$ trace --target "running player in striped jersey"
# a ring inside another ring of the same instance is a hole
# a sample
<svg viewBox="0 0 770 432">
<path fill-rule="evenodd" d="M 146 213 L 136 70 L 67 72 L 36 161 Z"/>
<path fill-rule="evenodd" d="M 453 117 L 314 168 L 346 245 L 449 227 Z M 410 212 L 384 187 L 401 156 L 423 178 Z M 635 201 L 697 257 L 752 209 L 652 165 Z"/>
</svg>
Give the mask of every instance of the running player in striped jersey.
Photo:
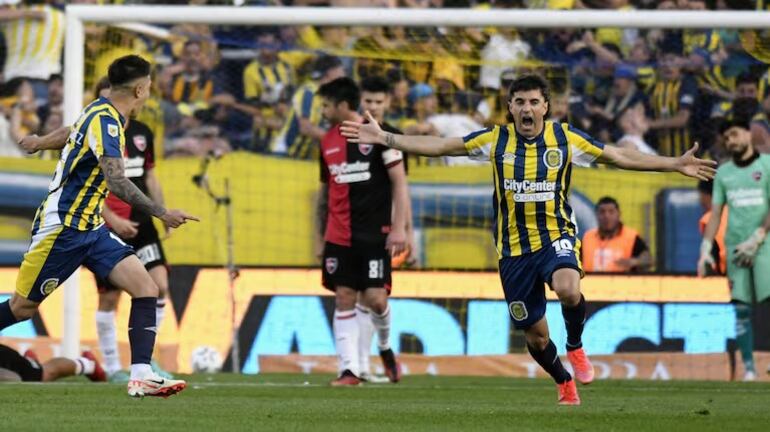
<svg viewBox="0 0 770 432">
<path fill-rule="evenodd" d="M 132 361 L 128 394 L 135 397 L 172 395 L 184 389 L 185 381 L 164 379 L 153 372 L 150 363 L 156 335 L 156 307 L 158 288 L 131 248 L 105 227 L 101 212 L 108 190 L 135 208 L 159 218 L 172 229 L 196 218 L 178 210 L 168 210 L 143 194 L 125 175 L 123 156 L 125 145 L 124 129 L 126 116 L 140 107 L 150 94 L 150 63 L 140 57 L 129 55 L 116 60 L 110 65 L 108 73 L 111 89 L 110 98 L 99 98 L 86 107 L 74 125 L 51 182 L 48 195 L 37 211 L 33 224 L 31 244 L 20 267 L 15 293 L 10 300 L 0 304 L 0 330 L 33 316 L 44 299 L 49 295 L 80 266 L 84 265 L 97 275 L 132 295 L 132 305 L 129 320 L 129 338 Z"/>
<path fill-rule="evenodd" d="M 583 275 L 579 257 L 580 246 L 568 199 L 572 165 L 585 166 L 597 161 L 632 170 L 677 171 L 684 175 L 700 179 L 713 178 L 715 162 L 698 159 L 694 156 L 697 145 L 679 157 L 665 157 L 643 154 L 634 149 L 606 146 L 567 124 L 545 121 L 549 110 L 549 89 L 545 79 L 535 75 L 525 75 L 515 80 L 511 86 L 509 108 L 511 123 L 475 132 L 463 138 L 450 138 L 397 135 L 383 131 L 370 115 L 368 123 L 345 121 L 340 131 L 352 142 L 377 144 L 415 154 L 430 156 L 456 155 L 491 161 L 494 175 L 494 238 L 499 257 L 499 270 L 506 300 L 515 327 L 524 330 L 529 351 L 533 357 L 557 382 L 560 405 L 579 405 L 580 401 L 574 382 L 558 358 L 556 347 L 550 339 L 545 313 L 546 304 L 544 284 L 548 284 L 560 299 L 567 332 L 567 355 L 578 379 L 584 384 L 592 382 L 595 372 L 582 347 L 581 338 L 586 315 L 584 298 L 580 291 L 580 280 Z"/>
</svg>

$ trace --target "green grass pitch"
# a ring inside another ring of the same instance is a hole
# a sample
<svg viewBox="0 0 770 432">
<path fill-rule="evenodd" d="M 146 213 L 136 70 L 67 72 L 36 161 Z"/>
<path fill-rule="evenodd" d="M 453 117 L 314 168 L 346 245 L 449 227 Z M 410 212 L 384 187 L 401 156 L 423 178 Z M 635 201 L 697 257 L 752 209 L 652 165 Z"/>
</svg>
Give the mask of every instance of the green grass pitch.
<svg viewBox="0 0 770 432">
<path fill-rule="evenodd" d="M 0 431 L 122 431 L 236 431 L 473 431 L 523 430 L 542 431 L 595 431 L 599 430 L 634 431 L 770 431 L 770 384 L 762 383 L 628 381 L 601 381 L 579 389 L 584 404 L 579 407 L 558 407 L 555 388 L 550 381 L 502 378 L 407 376 L 401 384 L 371 384 L 358 388 L 331 388 L 326 385 L 331 376 L 313 375 L 274 375 L 240 376 L 220 374 L 190 376 L 187 391 L 168 399 L 148 398 L 135 400 L 128 397 L 123 385 L 95 384 L 74 380 L 51 384 L 0 384 Z"/>
</svg>

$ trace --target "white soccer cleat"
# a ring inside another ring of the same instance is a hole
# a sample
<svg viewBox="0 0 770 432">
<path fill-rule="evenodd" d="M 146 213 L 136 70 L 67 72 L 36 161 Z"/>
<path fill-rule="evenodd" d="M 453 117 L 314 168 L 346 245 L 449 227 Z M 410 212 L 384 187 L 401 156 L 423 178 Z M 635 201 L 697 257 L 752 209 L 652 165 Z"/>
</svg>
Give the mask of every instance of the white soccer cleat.
<svg viewBox="0 0 770 432">
<path fill-rule="evenodd" d="M 132 397 L 141 397 L 150 396 L 166 398 L 180 392 L 186 388 L 186 382 L 182 380 L 175 380 L 163 378 L 154 373 L 148 377 L 138 380 L 130 380 L 127 387 L 128 395 Z"/>
<path fill-rule="evenodd" d="M 756 373 L 753 371 L 750 370 L 745 372 L 743 379 L 744 382 L 751 382 L 756 381 L 757 377 L 756 378 Z"/>
</svg>

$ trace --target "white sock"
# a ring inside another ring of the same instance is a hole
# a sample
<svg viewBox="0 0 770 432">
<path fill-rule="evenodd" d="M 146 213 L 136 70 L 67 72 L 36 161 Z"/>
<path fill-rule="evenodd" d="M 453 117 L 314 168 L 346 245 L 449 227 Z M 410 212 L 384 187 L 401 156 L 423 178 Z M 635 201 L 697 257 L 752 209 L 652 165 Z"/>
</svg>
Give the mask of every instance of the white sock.
<svg viewBox="0 0 770 432">
<path fill-rule="evenodd" d="M 356 318 L 359 330 L 359 341 L 358 346 L 359 364 L 359 368 L 361 375 L 370 375 L 370 359 L 373 336 L 374 336 L 374 327 L 371 316 L 371 310 L 368 308 L 360 304 L 356 304 Z"/>
<path fill-rule="evenodd" d="M 341 371 L 348 370 L 357 376 L 359 375 L 359 362 L 358 349 L 359 329 L 356 317 L 356 309 L 345 311 L 335 310 L 333 326 L 340 369 Z"/>
<path fill-rule="evenodd" d="M 130 380 L 139 380 L 144 379 L 152 375 L 153 375 L 153 370 L 149 364 L 132 364 L 130 370 Z"/>
<path fill-rule="evenodd" d="M 100 350 L 102 355 L 104 368 L 105 372 L 109 375 L 121 370 L 120 356 L 118 348 L 115 320 L 115 311 L 97 311 L 95 316 Z"/>
<path fill-rule="evenodd" d="M 390 310 L 390 306 L 388 305 L 383 313 L 379 315 L 373 311 L 371 315 L 373 325 L 377 332 L 378 338 L 378 347 L 380 351 L 384 351 L 390 348 L 390 325 L 391 321 Z"/>
<path fill-rule="evenodd" d="M 159 332 L 161 327 L 161 326 L 165 313 L 165 306 L 166 304 L 165 299 L 159 298 L 156 303 L 156 326 L 158 330 Z"/>
<path fill-rule="evenodd" d="M 73 360 L 76 366 L 75 375 L 88 375 L 93 373 L 95 369 L 95 362 L 84 357 L 78 357 L 77 359 Z"/>
</svg>

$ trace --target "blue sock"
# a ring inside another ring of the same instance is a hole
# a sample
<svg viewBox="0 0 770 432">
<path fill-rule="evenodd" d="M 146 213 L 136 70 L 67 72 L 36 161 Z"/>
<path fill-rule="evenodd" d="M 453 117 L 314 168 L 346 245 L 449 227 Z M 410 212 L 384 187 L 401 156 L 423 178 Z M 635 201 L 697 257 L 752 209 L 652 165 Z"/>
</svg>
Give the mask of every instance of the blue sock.
<svg viewBox="0 0 770 432">
<path fill-rule="evenodd" d="M 129 329 L 128 333 L 131 352 L 131 364 L 150 364 L 157 331 L 156 322 L 156 306 L 157 298 L 153 297 L 143 297 L 141 298 L 133 298 L 128 325 Z"/>
<path fill-rule="evenodd" d="M 527 343 L 528 350 L 531 355 L 542 368 L 554 379 L 557 384 L 561 384 L 572 379 L 571 375 L 569 373 L 563 366 L 558 356 L 556 347 L 552 340 L 549 340 L 548 344 L 543 351 L 538 351 Z"/>
<path fill-rule="evenodd" d="M 13 314 L 10 307 L 10 300 L 0 303 L 0 331 L 15 324 L 19 322 Z"/>
<path fill-rule="evenodd" d="M 570 307 L 562 305 L 562 312 L 567 332 L 567 351 L 572 351 L 582 347 L 582 336 L 586 315 L 586 309 L 585 300 L 582 294 L 579 302 L 576 306 Z"/>
</svg>

